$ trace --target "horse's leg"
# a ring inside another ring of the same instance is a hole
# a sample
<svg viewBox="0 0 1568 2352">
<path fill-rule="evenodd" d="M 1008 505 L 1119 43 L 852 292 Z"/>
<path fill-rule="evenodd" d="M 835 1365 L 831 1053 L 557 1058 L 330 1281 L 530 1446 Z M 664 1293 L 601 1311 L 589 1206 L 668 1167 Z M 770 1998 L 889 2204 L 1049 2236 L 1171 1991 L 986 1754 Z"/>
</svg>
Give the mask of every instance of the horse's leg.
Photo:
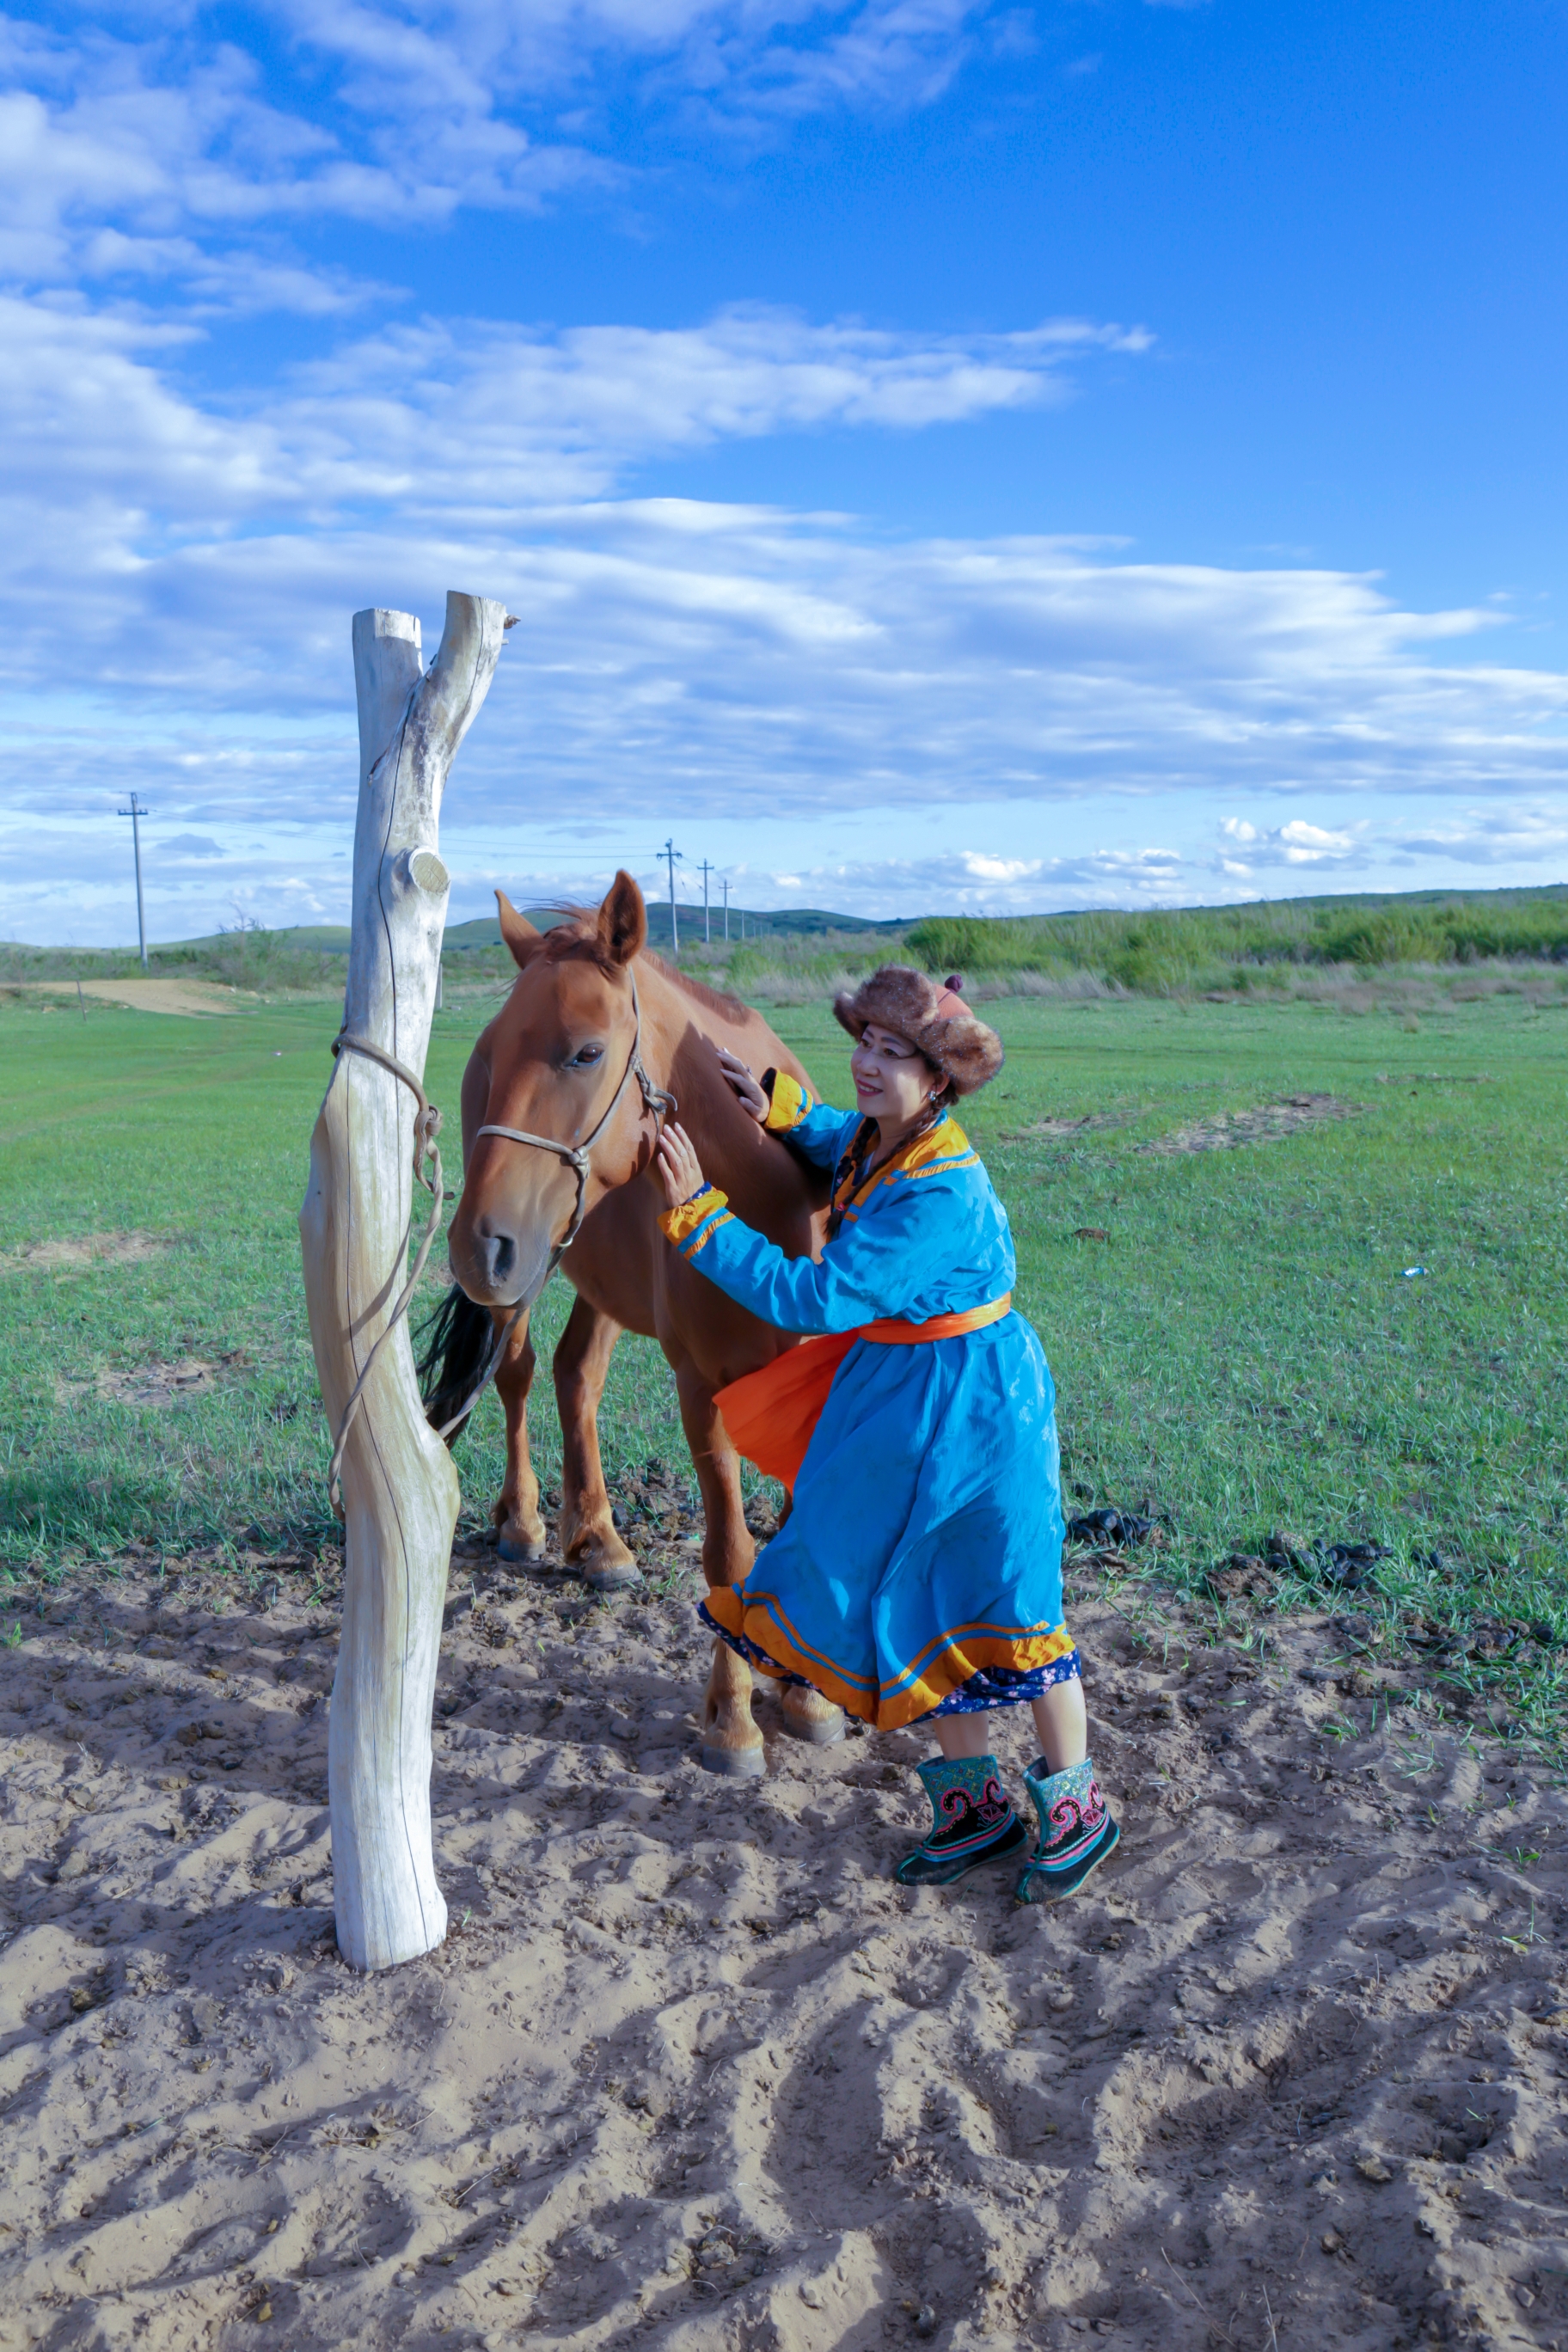
<svg viewBox="0 0 1568 2352">
<path fill-rule="evenodd" d="M 507 1445 L 507 1465 L 504 1488 L 490 1515 L 499 1533 L 498 1556 L 510 1562 L 532 1565 L 542 1562 L 547 1555 L 546 1530 L 539 1510 L 539 1486 L 530 1459 L 526 1418 L 526 1402 L 536 1364 L 528 1316 L 523 1316 L 514 1328 L 495 1375 L 495 1385 L 504 1411 Z M 507 1320 L 510 1310 L 496 1310 L 493 1318 L 498 1333 Z"/>
<path fill-rule="evenodd" d="M 784 1728 L 792 1736 L 814 1745 L 837 1744 L 846 1735 L 845 1709 L 809 1685 L 788 1683 L 782 1687 L 781 1705 Z M 793 1499 L 787 1488 L 776 1518 L 775 1531 L 781 1530 L 792 1514 Z"/>
<path fill-rule="evenodd" d="M 784 1685 L 780 1701 L 784 1727 L 792 1736 L 815 1745 L 831 1745 L 841 1741 L 846 1736 L 845 1710 L 808 1685 Z"/>
<path fill-rule="evenodd" d="M 607 1591 L 640 1582 L 634 1555 L 616 1532 L 604 1477 L 597 1434 L 597 1411 L 621 1326 L 578 1295 L 553 1357 L 553 1374 L 563 1440 L 563 1494 L 559 1532 L 563 1560 L 578 1567 L 590 1589 Z"/>
<path fill-rule="evenodd" d="M 683 1424 L 701 1494 L 705 1517 L 702 1567 L 709 1588 L 742 1582 L 752 1562 L 755 1548 L 744 1519 L 737 1457 L 713 1401 L 713 1391 L 689 1362 L 677 1367 L 677 1382 Z M 755 1777 L 765 1770 L 764 1744 L 751 1710 L 752 1682 L 750 1667 L 726 1643 L 716 1638 L 704 1704 L 700 1761 L 708 1770 L 733 1777 Z"/>
</svg>

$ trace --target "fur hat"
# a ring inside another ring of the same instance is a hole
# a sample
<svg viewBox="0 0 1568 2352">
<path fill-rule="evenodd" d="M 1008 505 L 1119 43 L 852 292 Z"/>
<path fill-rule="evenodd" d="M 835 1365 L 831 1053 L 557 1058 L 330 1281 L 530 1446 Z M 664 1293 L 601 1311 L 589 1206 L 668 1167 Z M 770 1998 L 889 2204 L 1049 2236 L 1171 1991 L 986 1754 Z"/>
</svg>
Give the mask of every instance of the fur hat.
<svg viewBox="0 0 1568 2352">
<path fill-rule="evenodd" d="M 961 1096 L 971 1094 L 989 1081 L 1003 1066 L 1004 1050 L 997 1034 L 976 1017 L 962 998 L 962 980 L 954 973 L 941 984 L 912 968 L 889 964 L 873 972 L 853 993 L 843 992 L 834 1001 L 837 1020 L 858 1043 L 867 1026 L 873 1024 L 894 1032 L 913 1045 Z"/>
</svg>

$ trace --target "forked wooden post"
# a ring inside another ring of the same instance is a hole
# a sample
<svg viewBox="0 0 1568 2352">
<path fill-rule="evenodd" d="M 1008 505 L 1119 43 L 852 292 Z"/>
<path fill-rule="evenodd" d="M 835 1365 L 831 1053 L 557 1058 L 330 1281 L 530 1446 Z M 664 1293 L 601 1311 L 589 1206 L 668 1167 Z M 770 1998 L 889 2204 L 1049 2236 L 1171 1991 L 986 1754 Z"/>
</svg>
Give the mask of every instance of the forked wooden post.
<svg viewBox="0 0 1568 2352">
<path fill-rule="evenodd" d="M 423 1418 L 406 1318 L 376 1359 L 345 1446 L 342 1479 L 345 1521 L 342 1628 L 329 1725 L 329 1782 L 337 1939 L 344 1957 L 359 1969 L 382 1969 L 425 1953 L 444 1940 L 447 1910 L 435 1878 L 430 1823 L 431 1725 L 440 1632 L 459 1488 L 448 1454 Z M 421 675 L 419 623 L 412 615 L 374 609 L 353 617 L 361 762 L 344 1026 L 423 1076 L 437 982 L 449 881 L 437 852 L 439 803 L 448 768 L 488 690 L 503 641 L 503 604 L 452 593 L 436 662 Z M 322 1396 L 334 1435 L 353 1385 L 405 1283 L 414 1198 L 412 1092 L 372 1059 L 344 1052 L 336 1061 L 312 1138 L 310 1179 L 300 1219 L 310 1324 Z"/>
</svg>

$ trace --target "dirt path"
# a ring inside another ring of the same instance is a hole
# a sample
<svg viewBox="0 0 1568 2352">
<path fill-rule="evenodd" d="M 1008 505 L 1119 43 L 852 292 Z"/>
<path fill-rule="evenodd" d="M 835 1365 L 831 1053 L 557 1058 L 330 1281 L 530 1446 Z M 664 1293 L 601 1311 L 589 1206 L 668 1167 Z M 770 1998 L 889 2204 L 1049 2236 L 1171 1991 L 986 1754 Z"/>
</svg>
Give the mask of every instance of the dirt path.
<svg viewBox="0 0 1568 2352">
<path fill-rule="evenodd" d="M 224 1609 L 215 1576 L 138 1574 L 55 1596 L 0 1655 L 5 1949 L 0 1957 L 0 2347 L 89 2347 L 638 2346 L 849 2352 L 899 2344 L 1075 2346 L 1095 2334 L 1137 2352 L 1460 2344 L 1568 2347 L 1564 1799 L 1500 1750 L 1384 1730 L 1336 1745 L 1326 1718 L 1366 1722 L 1370 1700 L 1345 1688 L 1331 1620 L 1290 1622 L 1261 1674 L 1233 1649 L 1150 1654 L 1107 1609 L 1079 1605 L 1102 1769 L 1127 1825 L 1122 1856 L 1076 1905 L 1021 1913 L 1002 1879 L 906 1895 L 887 1875 L 915 1825 L 917 1736 L 861 1737 L 823 1752 L 772 1738 L 765 1782 L 721 1784 L 690 1761 L 703 1654 L 686 1598 L 589 1604 L 574 1584 L 498 1580 L 483 1554 L 458 1564 L 441 1681 L 434 1808 L 454 1932 L 441 1953 L 376 1980 L 355 1978 L 333 1950 L 323 1774 L 336 1611 L 310 1601 L 310 1573 L 253 1562 L 256 1599 Z"/>
<path fill-rule="evenodd" d="M 84 980 L 79 983 L 81 994 L 90 1000 L 110 1003 L 125 1009 L 185 1016 L 235 1013 L 262 1001 L 253 993 L 216 982 L 163 978 L 133 978 L 119 980 Z M 76 1001 L 78 983 L 73 981 L 16 982 L 10 985 Z"/>
</svg>

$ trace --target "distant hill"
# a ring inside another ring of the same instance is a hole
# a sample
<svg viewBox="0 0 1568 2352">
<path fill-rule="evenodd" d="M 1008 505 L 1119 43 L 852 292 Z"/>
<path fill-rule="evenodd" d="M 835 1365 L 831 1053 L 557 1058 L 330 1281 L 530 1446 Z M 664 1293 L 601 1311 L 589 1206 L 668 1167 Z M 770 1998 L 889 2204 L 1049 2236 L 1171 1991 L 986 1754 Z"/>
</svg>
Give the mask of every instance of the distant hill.
<svg viewBox="0 0 1568 2352">
<path fill-rule="evenodd" d="M 347 925 L 291 926 L 273 932 L 258 927 L 255 936 L 280 941 L 300 951 L 323 953 L 346 953 L 350 943 L 350 930 Z M 150 953 L 174 955 L 215 951 L 232 945 L 244 935 L 230 928 L 190 939 L 150 942 Z M 89 952 L 124 953 L 120 949 Z"/>
<path fill-rule="evenodd" d="M 1206 962 L 1343 961 L 1368 964 L 1529 957 L 1568 962 L 1568 882 L 1497 889 L 1425 889 L 1401 893 L 1337 893 L 1180 908 L 1073 910 L 1010 917 L 941 914 L 878 920 L 825 908 L 730 909 L 730 943 L 764 950 L 772 941 L 790 961 L 874 959 L 893 945 L 929 968 L 971 971 L 1094 969 L 1133 987 L 1150 984 L 1155 964 L 1188 971 Z M 152 946 L 153 961 L 199 966 L 237 985 L 253 986 L 264 964 L 284 983 L 282 970 L 347 954 L 349 926 L 324 923 L 268 931 L 228 929 Z M 0 947 L 0 978 L 49 971 L 91 972 L 134 962 L 133 949 L 39 949 L 11 941 Z M 443 947 L 447 957 L 498 951 L 502 946 L 497 918 L 489 914 L 448 926 Z M 651 944 L 668 952 L 671 929 L 668 900 L 651 900 L 647 907 Z M 682 903 L 679 908 L 680 947 L 689 950 L 703 940 L 703 909 Z M 524 909 L 543 929 L 563 919 L 556 908 Z M 713 943 L 724 937 L 722 907 L 710 911 Z"/>
<path fill-rule="evenodd" d="M 731 940 L 748 940 L 874 932 L 900 935 L 914 918 L 881 921 L 821 909 L 756 910 L 731 905 L 729 931 Z M 269 935 L 280 943 L 315 953 L 347 954 L 351 932 L 346 925 L 292 926 Z M 492 914 L 448 926 L 444 937 L 444 953 L 502 947 L 498 919 Z M 668 901 L 649 901 L 647 907 L 650 944 L 668 950 L 672 936 Z M 703 938 L 703 909 L 683 904 L 679 907 L 679 933 L 682 943 L 691 945 Z M 214 950 L 233 934 L 215 933 L 196 939 L 160 943 L 154 952 Z M 549 929 L 563 918 L 555 908 L 522 908 L 541 929 Z M 722 907 L 712 909 L 710 919 L 712 940 L 723 939 Z"/>
<path fill-rule="evenodd" d="M 745 940 L 822 936 L 832 933 L 881 932 L 900 935 L 912 918 L 884 922 L 816 908 L 759 910 L 731 905 L 729 917 L 731 941 Z M 493 916 L 448 926 L 443 941 L 447 952 L 501 945 L 499 923 Z M 671 915 L 668 901 L 647 901 L 649 944 L 668 950 L 671 941 Z M 688 947 L 704 937 L 703 909 L 682 904 L 678 907 L 679 939 Z M 562 918 L 554 908 L 522 908 L 541 929 L 549 929 Z M 724 917 L 721 906 L 710 910 L 709 929 L 714 942 L 724 938 Z"/>
</svg>

